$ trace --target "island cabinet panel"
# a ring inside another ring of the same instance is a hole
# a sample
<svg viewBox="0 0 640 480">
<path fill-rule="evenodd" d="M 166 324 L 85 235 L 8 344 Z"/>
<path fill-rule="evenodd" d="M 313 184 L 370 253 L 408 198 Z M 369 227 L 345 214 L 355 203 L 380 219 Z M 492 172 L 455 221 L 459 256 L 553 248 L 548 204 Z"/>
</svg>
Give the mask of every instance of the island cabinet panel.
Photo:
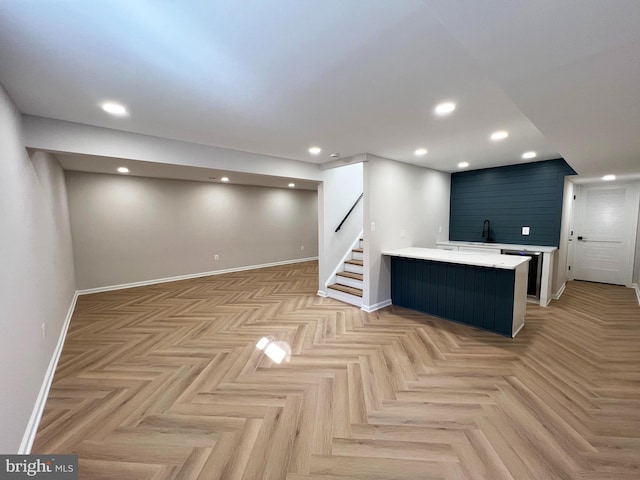
<svg viewBox="0 0 640 480">
<path fill-rule="evenodd" d="M 514 300 L 515 270 L 501 269 L 400 257 L 391 257 L 391 291 L 393 304 L 480 328 L 508 336 L 512 335 Z"/>
</svg>

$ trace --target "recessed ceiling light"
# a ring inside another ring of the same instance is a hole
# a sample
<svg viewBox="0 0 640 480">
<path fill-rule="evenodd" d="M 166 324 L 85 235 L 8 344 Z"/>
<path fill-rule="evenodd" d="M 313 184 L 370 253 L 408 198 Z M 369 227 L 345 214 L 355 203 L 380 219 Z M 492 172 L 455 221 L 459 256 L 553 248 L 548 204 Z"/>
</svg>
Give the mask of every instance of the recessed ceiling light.
<svg viewBox="0 0 640 480">
<path fill-rule="evenodd" d="M 423 156 L 427 154 L 428 153 L 427 149 L 423 148 L 419 148 L 415 150 L 414 154 L 417 156 Z"/>
<path fill-rule="evenodd" d="M 607 174 L 602 177 L 602 180 L 607 181 L 612 181 L 616 179 L 616 176 L 612 174 Z"/>
<path fill-rule="evenodd" d="M 314 155 L 320 154 L 319 153 L 323 150 L 319 147 L 314 147 L 316 146 L 309 148 L 308 152 Z"/>
<path fill-rule="evenodd" d="M 126 167 L 118 167 L 117 170 L 120 173 L 129 173 L 129 169 Z"/>
<path fill-rule="evenodd" d="M 529 159 L 534 158 L 537 156 L 536 152 L 530 151 L 529 152 L 525 152 L 522 156 L 523 159 Z"/>
<path fill-rule="evenodd" d="M 455 110 L 456 106 L 455 103 L 451 102 L 445 102 L 436 106 L 435 110 L 434 110 L 437 115 L 445 115 L 450 113 Z"/>
<path fill-rule="evenodd" d="M 460 162 L 458 165 L 459 168 L 467 168 L 469 165 L 469 163 L 467 162 Z"/>
<path fill-rule="evenodd" d="M 110 102 L 106 102 L 101 105 L 101 107 L 104 111 L 113 115 L 120 116 L 126 116 L 128 113 L 126 108 L 122 105 L 117 103 Z"/>
<path fill-rule="evenodd" d="M 508 137 L 508 132 L 503 130 L 504 131 L 497 131 L 492 133 L 490 138 L 492 139 L 490 140 L 496 141 L 504 139 Z"/>
<path fill-rule="evenodd" d="M 295 187 L 295 183 L 290 183 L 289 182 L 288 187 L 293 188 Z"/>
<path fill-rule="evenodd" d="M 334 153 L 330 154 L 330 157 L 333 158 L 339 158 L 340 156 L 340 154 L 338 153 Z"/>
<path fill-rule="evenodd" d="M 221 180 L 223 182 L 229 182 L 229 178 L 227 177 L 221 177 L 220 181 Z"/>
</svg>

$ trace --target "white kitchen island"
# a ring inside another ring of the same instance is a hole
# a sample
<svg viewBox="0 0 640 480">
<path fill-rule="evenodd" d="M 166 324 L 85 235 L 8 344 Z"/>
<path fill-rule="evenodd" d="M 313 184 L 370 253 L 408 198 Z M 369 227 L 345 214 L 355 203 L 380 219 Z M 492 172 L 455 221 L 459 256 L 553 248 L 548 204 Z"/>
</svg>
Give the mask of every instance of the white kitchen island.
<svg viewBox="0 0 640 480">
<path fill-rule="evenodd" d="M 382 254 L 391 257 L 391 291 L 393 304 L 408 308 L 512 337 L 516 335 L 524 325 L 526 309 L 528 263 L 529 257 L 412 247 L 402 249 L 383 251 Z"/>
</svg>

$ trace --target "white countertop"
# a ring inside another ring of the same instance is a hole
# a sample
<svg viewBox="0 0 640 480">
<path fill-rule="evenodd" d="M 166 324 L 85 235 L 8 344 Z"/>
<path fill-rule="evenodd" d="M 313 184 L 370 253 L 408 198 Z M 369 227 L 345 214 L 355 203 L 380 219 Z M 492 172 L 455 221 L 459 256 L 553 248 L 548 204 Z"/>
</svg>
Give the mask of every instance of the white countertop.
<svg viewBox="0 0 640 480">
<path fill-rule="evenodd" d="M 494 248 L 532 252 L 550 253 L 558 249 L 557 247 L 551 246 L 524 245 L 495 243 L 477 242 L 450 241 L 439 241 L 436 245 L 464 246 Z"/>
<path fill-rule="evenodd" d="M 525 257 L 510 255 L 489 254 L 483 253 L 442 250 L 428 248 L 411 247 L 399 249 L 383 251 L 382 255 L 428 260 L 442 262 L 494 268 L 514 270 L 520 265 L 530 261 L 530 257 Z"/>
</svg>

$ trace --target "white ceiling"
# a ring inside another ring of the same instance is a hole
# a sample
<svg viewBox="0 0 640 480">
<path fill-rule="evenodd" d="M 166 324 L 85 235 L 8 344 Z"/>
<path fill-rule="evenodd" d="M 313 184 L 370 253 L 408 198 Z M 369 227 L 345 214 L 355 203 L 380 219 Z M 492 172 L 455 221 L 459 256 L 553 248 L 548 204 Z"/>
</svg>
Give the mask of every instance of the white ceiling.
<svg viewBox="0 0 640 480">
<path fill-rule="evenodd" d="M 308 190 L 317 190 L 317 182 L 293 178 L 253 174 L 223 170 L 201 168 L 190 166 L 168 164 L 98 156 L 66 154 L 58 153 L 54 155 L 65 170 L 112 174 L 116 174 L 118 167 L 125 167 L 129 169 L 128 176 L 135 176 L 184 180 L 212 183 L 223 183 L 220 178 L 227 177 L 230 184 L 249 185 L 256 185 L 277 188 L 290 188 L 289 183 L 294 183 L 295 189 Z"/>
<path fill-rule="evenodd" d="M 475 168 L 517 163 L 524 151 L 535 150 L 539 160 L 563 156 L 584 179 L 612 172 L 623 177 L 640 174 L 640 0 L 274 0 L 153 2 L 124 0 L 96 1 L 24 0 L 0 3 L 0 80 L 23 113 L 317 163 L 330 162 L 329 153 L 339 152 L 344 157 L 366 153 L 454 172 L 459 161 L 467 161 Z M 131 112 L 128 118 L 112 118 L 100 110 L 99 103 L 108 99 L 124 103 Z M 459 107 L 447 118 L 436 118 L 431 111 L 442 100 L 454 100 Z M 502 143 L 490 142 L 489 135 L 500 128 L 511 133 Z M 323 147 L 322 154 L 314 158 L 306 150 L 314 144 Z M 412 154 L 417 147 L 426 147 L 430 154 L 418 159 Z"/>
</svg>

